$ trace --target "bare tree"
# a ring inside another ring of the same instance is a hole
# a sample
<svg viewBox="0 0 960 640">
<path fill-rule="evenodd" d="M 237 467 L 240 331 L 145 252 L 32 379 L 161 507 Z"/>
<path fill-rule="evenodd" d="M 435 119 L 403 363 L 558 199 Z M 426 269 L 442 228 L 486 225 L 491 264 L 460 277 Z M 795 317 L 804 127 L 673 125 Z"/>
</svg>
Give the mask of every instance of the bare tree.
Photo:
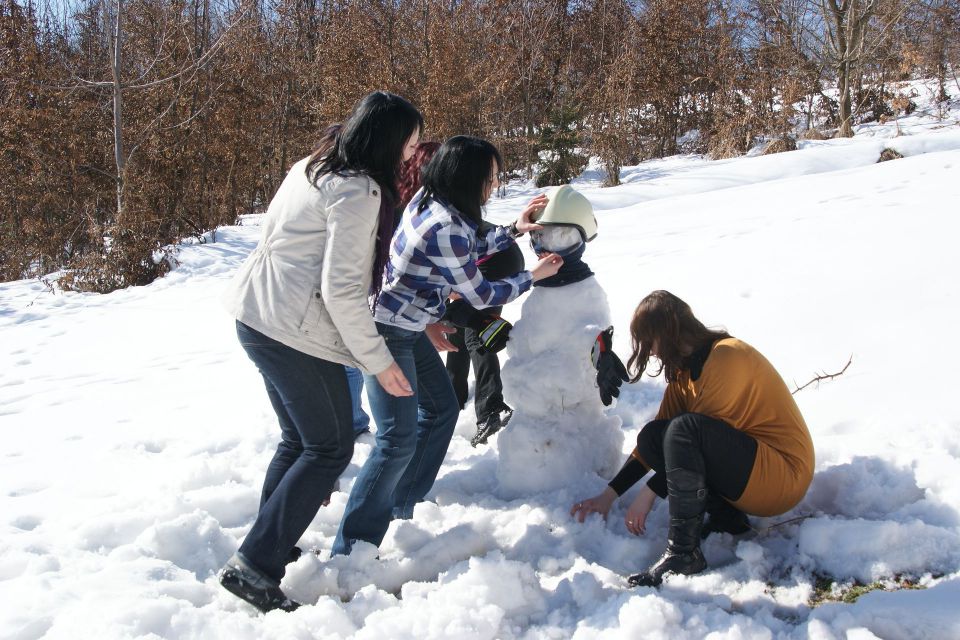
<svg viewBox="0 0 960 640">
<path fill-rule="evenodd" d="M 839 95 L 839 123 L 838 136 L 853 137 L 852 121 L 853 109 L 852 89 L 864 62 L 890 34 L 892 29 L 902 18 L 904 14 L 916 0 L 896 0 L 891 10 L 884 12 L 882 19 L 872 24 L 881 9 L 882 0 L 820 0 L 825 27 L 825 51 L 835 70 Z"/>
</svg>

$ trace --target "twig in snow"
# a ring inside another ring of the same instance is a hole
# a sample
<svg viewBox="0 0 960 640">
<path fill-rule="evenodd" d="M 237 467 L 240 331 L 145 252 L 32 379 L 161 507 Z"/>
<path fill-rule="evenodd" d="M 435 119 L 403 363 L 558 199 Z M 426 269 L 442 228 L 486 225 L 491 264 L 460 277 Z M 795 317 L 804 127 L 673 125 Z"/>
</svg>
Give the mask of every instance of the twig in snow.
<svg viewBox="0 0 960 640">
<path fill-rule="evenodd" d="M 758 528 L 751 526 L 750 527 L 756 534 L 761 535 L 768 533 L 772 530 L 792 523 L 799 522 L 812 517 L 812 514 L 805 514 L 807 515 L 802 515 L 779 522 L 773 524 L 762 528 Z"/>
<path fill-rule="evenodd" d="M 793 524 L 795 522 L 802 522 L 808 518 L 812 518 L 813 514 L 808 513 L 808 514 L 794 518 L 790 518 L 789 520 L 784 520 L 780 522 L 775 522 L 771 525 L 762 529 L 760 529 L 759 533 L 769 533 L 773 529 L 789 524 Z"/>
<path fill-rule="evenodd" d="M 829 374 L 822 372 L 803 385 L 802 386 L 798 386 L 790 393 L 794 394 L 815 383 L 818 385 L 821 381 L 833 379 L 841 375 L 846 372 L 852 362 L 852 353 L 845 366 L 838 372 Z"/>
</svg>

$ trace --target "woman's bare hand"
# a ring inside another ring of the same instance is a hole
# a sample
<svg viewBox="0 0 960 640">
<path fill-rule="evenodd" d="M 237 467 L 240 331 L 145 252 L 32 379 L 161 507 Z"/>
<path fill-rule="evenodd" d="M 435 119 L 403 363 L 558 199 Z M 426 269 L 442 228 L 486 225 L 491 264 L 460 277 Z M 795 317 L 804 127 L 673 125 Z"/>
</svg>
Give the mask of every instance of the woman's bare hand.
<svg viewBox="0 0 960 640">
<path fill-rule="evenodd" d="M 615 491 L 608 486 L 602 493 L 577 503 L 571 507 L 570 515 L 576 517 L 581 524 L 590 513 L 599 513 L 605 521 L 611 507 L 618 497 Z"/>
<path fill-rule="evenodd" d="M 385 370 L 377 374 L 376 377 L 380 385 L 390 394 L 397 397 L 408 397 L 413 395 L 413 390 L 398 364 L 394 362 Z"/>
<path fill-rule="evenodd" d="M 447 334 L 456 333 L 457 328 L 440 322 L 427 325 L 425 330 L 429 339 L 438 352 L 451 351 L 455 352 L 459 349 L 447 338 Z"/>
<path fill-rule="evenodd" d="M 563 258 L 553 253 L 549 253 L 542 256 L 536 265 L 531 270 L 532 277 L 534 282 L 538 281 L 542 279 L 556 275 L 563 263 Z"/>
<path fill-rule="evenodd" d="M 531 200 L 521 214 L 515 223 L 516 229 L 521 234 L 536 230 L 542 229 L 542 226 L 533 222 L 531 218 L 535 214 L 539 214 L 546 206 L 548 199 L 546 195 L 539 195 Z"/>
<path fill-rule="evenodd" d="M 645 524 L 646 518 L 652 508 L 657 496 L 648 486 L 644 485 L 641 491 L 633 501 L 627 511 L 625 517 L 625 523 L 628 530 L 635 535 L 640 535 L 645 533 Z"/>
</svg>

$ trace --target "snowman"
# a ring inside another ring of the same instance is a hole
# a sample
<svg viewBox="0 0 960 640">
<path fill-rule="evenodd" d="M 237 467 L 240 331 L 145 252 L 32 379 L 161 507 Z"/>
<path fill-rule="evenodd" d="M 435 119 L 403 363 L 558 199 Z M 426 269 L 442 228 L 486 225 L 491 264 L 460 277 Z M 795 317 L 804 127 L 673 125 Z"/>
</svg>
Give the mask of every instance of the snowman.
<svg viewBox="0 0 960 640">
<path fill-rule="evenodd" d="M 597 236 L 597 224 L 589 200 L 567 184 L 548 193 L 549 202 L 536 221 L 544 229 L 530 233 L 532 249 L 538 254 L 553 252 L 563 257 L 564 263 L 557 275 L 538 281 L 522 305 L 520 318 L 511 331 L 507 347 L 509 358 L 502 370 L 505 401 L 515 409 L 511 421 L 498 437 L 499 458 L 497 476 L 502 492 L 511 497 L 575 486 L 596 474 L 606 478 L 615 475 L 622 462 L 623 436 L 620 417 L 605 415 L 596 387 L 597 372 L 591 361 L 591 349 L 599 333 L 612 324 L 606 294 L 583 259 L 586 243 Z"/>
</svg>

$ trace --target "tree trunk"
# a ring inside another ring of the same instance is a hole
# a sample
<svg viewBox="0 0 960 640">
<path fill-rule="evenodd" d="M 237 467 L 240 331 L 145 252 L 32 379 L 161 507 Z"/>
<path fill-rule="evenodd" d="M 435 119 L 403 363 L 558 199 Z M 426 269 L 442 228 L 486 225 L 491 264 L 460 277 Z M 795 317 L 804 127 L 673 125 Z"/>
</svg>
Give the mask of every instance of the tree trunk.
<svg viewBox="0 0 960 640">
<path fill-rule="evenodd" d="M 123 216 L 124 200 L 124 177 L 126 160 L 124 151 L 121 71 L 122 31 L 121 22 L 123 7 L 122 0 L 116 0 L 116 4 L 113 24 L 111 61 L 112 75 L 114 153 L 117 172 L 116 187 L 116 222 L 120 222 Z"/>
<path fill-rule="evenodd" d="M 852 122 L 852 101 L 850 89 L 850 66 L 849 61 L 844 61 L 838 68 L 839 113 L 840 124 L 838 130 L 838 136 L 843 137 L 853 137 Z"/>
</svg>

